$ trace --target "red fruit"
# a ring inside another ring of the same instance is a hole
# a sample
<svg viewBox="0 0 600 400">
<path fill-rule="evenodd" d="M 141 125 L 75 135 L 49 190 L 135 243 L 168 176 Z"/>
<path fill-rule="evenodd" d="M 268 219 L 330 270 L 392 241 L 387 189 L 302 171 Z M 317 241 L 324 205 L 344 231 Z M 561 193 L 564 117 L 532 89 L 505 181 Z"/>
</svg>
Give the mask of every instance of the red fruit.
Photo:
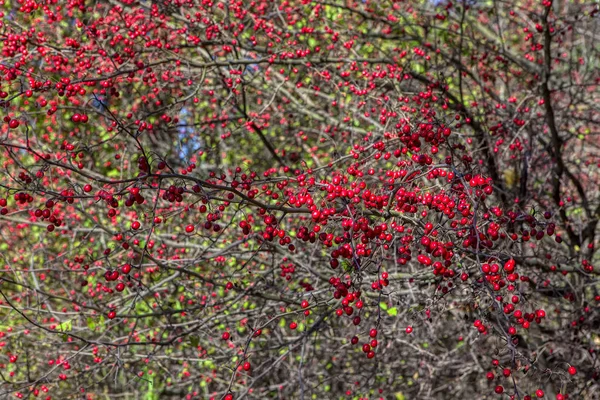
<svg viewBox="0 0 600 400">
<path fill-rule="evenodd" d="M 114 311 L 110 311 L 107 315 L 108 318 L 110 319 L 114 319 L 116 316 L 116 312 Z"/>
<path fill-rule="evenodd" d="M 507 261 L 504 266 L 504 270 L 508 273 L 512 273 L 514 271 L 515 267 L 515 262 L 512 258 L 511 260 Z"/>
<path fill-rule="evenodd" d="M 191 225 L 191 224 L 187 226 L 186 227 L 185 229 L 187 233 L 192 233 L 194 230 L 195 229 L 194 225 Z"/>
<path fill-rule="evenodd" d="M 230 333 L 228 332 L 224 332 L 222 335 L 222 340 L 229 340 L 230 338 Z"/>
<path fill-rule="evenodd" d="M 131 265 L 127 264 L 124 264 L 121 268 L 121 272 L 124 274 L 128 274 L 131 270 Z"/>
<path fill-rule="evenodd" d="M 84 191 L 84 192 L 88 193 L 91 192 L 92 188 L 93 187 L 89 184 L 86 184 L 83 189 Z"/>
<path fill-rule="evenodd" d="M 536 397 L 540 398 L 544 397 L 544 393 L 543 390 L 539 389 L 536 392 Z"/>
<path fill-rule="evenodd" d="M 303 300 L 301 303 L 301 307 L 303 308 L 307 308 L 309 306 L 309 302 L 307 300 Z"/>
<path fill-rule="evenodd" d="M 499 385 L 495 387 L 495 393 L 500 394 L 501 394 L 505 391 L 504 390 L 503 386 Z"/>
<path fill-rule="evenodd" d="M 249 362 L 245 362 L 243 365 L 243 369 L 246 371 L 249 371 L 251 368 L 251 364 Z"/>
<path fill-rule="evenodd" d="M 14 119 L 11 119 L 9 123 L 9 127 L 12 129 L 17 129 L 15 128 L 19 127 L 20 123 L 18 120 Z"/>
<path fill-rule="evenodd" d="M 124 290 L 125 286 L 125 284 L 121 282 L 117 284 L 115 289 L 119 292 L 122 292 Z"/>
<path fill-rule="evenodd" d="M 413 330 L 412 326 L 408 326 L 405 331 L 406 331 L 407 334 L 411 334 Z"/>
<path fill-rule="evenodd" d="M 289 326 L 291 328 L 289 329 L 295 330 L 297 327 L 297 323 L 295 322 L 291 322 Z"/>
<path fill-rule="evenodd" d="M 570 366 L 568 369 L 569 374 L 571 375 L 575 375 L 577 373 L 577 369 L 573 366 Z"/>
<path fill-rule="evenodd" d="M 140 226 L 141 226 L 139 221 L 134 221 L 133 223 L 132 221 L 131 228 L 134 230 L 136 230 L 140 228 Z"/>
</svg>

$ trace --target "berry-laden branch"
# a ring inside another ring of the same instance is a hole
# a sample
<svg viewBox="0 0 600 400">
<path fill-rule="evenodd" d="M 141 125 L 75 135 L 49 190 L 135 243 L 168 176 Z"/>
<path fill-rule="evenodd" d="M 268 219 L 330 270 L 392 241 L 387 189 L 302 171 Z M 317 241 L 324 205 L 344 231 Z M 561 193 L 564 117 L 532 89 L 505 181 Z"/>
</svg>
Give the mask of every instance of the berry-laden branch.
<svg viewBox="0 0 600 400">
<path fill-rule="evenodd" d="M 574 2 L 363 1 L 192 1 L 132 2 L 71 0 L 67 2 L 13 2 L 2 10 L 0 81 L 0 269 L 0 397 L 61 399 L 76 396 L 89 400 L 104 396 L 156 399 L 325 399 L 570 398 L 593 399 L 598 390 L 597 337 L 600 296 L 598 282 L 600 111 L 598 49 L 588 45 L 597 30 L 597 4 Z"/>
</svg>

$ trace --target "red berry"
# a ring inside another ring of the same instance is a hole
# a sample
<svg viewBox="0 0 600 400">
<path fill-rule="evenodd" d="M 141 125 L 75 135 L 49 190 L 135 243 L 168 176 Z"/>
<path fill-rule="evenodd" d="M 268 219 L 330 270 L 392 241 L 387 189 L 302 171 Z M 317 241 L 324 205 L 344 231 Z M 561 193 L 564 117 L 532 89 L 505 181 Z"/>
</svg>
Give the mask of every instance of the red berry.
<svg viewBox="0 0 600 400">
<path fill-rule="evenodd" d="M 229 340 L 230 338 L 230 333 L 228 332 L 224 332 L 222 335 L 222 340 Z"/>
<path fill-rule="evenodd" d="M 187 233 L 191 233 L 193 232 L 195 228 L 194 225 L 190 225 L 192 224 L 188 225 L 187 225 L 185 229 Z"/>
<path fill-rule="evenodd" d="M 571 375 L 575 375 L 577 373 L 577 369 L 573 366 L 570 366 L 568 369 L 569 374 Z"/>
<path fill-rule="evenodd" d="M 116 313 L 113 309 L 113 311 L 110 311 L 107 315 L 108 318 L 110 319 L 114 319 L 116 317 Z"/>
<path fill-rule="evenodd" d="M 14 119 L 11 119 L 9 123 L 9 127 L 12 129 L 17 129 L 15 128 L 19 127 L 20 123 L 18 120 Z"/>
<path fill-rule="evenodd" d="M 131 265 L 127 264 L 124 264 L 121 268 L 121 272 L 124 274 L 128 274 L 131 270 Z"/>
</svg>

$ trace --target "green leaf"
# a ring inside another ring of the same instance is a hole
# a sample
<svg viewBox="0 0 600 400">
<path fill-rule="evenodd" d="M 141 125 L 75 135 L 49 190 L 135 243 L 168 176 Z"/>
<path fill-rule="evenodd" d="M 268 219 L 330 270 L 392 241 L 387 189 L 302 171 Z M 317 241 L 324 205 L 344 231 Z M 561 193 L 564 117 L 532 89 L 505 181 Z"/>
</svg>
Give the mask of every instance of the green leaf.
<svg viewBox="0 0 600 400">
<path fill-rule="evenodd" d="M 393 316 L 397 316 L 398 312 L 396 307 L 393 307 L 387 310 L 388 315 Z"/>
<path fill-rule="evenodd" d="M 198 336 L 194 335 L 192 335 L 189 337 L 190 343 L 194 348 L 197 348 L 199 344 L 199 340 Z"/>
<path fill-rule="evenodd" d="M 56 330 L 62 332 L 68 332 L 72 330 L 72 325 L 71 320 L 69 320 L 64 322 L 63 322 L 58 326 Z"/>
<path fill-rule="evenodd" d="M 388 310 L 388 307 L 386 303 L 385 302 L 381 302 L 380 304 L 380 308 L 385 311 Z"/>
<path fill-rule="evenodd" d="M 89 330 L 94 331 L 96 327 L 96 323 L 94 322 L 93 318 L 89 317 L 87 319 L 87 325 Z"/>
<path fill-rule="evenodd" d="M 352 263 L 350 261 L 346 260 L 342 260 L 342 267 L 345 272 L 350 272 L 352 269 Z"/>
<path fill-rule="evenodd" d="M 147 375 L 147 379 L 148 385 L 146 395 L 146 400 L 154 400 L 155 396 L 154 397 L 153 382 L 154 379 L 152 375 L 149 375 L 145 374 L 146 377 Z"/>
</svg>

